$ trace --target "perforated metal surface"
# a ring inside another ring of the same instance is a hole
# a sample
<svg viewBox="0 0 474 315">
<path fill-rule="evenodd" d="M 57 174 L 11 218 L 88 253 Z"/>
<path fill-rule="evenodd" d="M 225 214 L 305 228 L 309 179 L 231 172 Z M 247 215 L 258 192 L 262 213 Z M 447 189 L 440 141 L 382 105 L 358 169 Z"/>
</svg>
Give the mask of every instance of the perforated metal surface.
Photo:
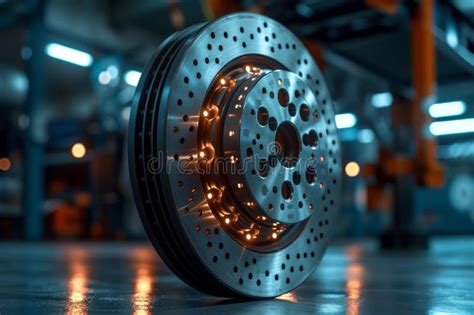
<svg viewBox="0 0 474 315">
<path fill-rule="evenodd" d="M 147 233 L 162 258 L 173 271 L 191 286 L 208 293 L 223 296 L 273 297 L 292 290 L 304 281 L 318 265 L 332 233 L 340 191 L 339 147 L 332 104 L 319 70 L 307 50 L 295 36 L 280 24 L 260 15 L 245 13 L 226 16 L 210 23 L 193 27 L 174 35 L 162 44 L 142 75 L 132 110 L 130 130 L 130 166 L 135 197 Z"/>
</svg>

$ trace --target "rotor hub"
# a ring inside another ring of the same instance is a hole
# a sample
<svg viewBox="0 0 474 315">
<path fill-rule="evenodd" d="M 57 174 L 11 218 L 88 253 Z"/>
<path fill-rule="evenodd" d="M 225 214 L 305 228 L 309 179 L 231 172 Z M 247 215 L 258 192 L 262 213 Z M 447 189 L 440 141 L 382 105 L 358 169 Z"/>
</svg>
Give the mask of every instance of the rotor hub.
<svg viewBox="0 0 474 315">
<path fill-rule="evenodd" d="M 271 71 L 247 65 L 238 71 L 234 70 L 232 76 L 221 76 L 208 104 L 202 110 L 200 165 L 204 165 L 203 179 L 214 212 L 221 220 L 225 228 L 237 241 L 261 251 L 275 250 L 283 246 L 292 238 L 289 232 L 298 233 L 305 221 L 313 212 L 323 189 L 328 171 L 324 156 L 318 143 L 318 131 L 315 123 L 319 118 L 317 101 L 309 86 L 294 73 L 282 70 Z"/>
</svg>

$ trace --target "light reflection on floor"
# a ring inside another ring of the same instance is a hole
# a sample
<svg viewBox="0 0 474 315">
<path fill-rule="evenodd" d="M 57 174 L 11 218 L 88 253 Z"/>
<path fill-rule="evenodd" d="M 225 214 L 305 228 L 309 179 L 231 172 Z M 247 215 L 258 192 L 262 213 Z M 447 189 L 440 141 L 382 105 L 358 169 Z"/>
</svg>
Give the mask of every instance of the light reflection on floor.
<svg viewBox="0 0 474 315">
<path fill-rule="evenodd" d="M 87 314 L 88 310 L 87 296 L 88 292 L 88 273 L 87 250 L 81 249 L 74 249 L 69 252 L 70 257 L 69 262 L 70 271 L 68 283 L 68 298 L 66 314 Z"/>
<path fill-rule="evenodd" d="M 293 303 L 298 303 L 298 299 L 295 293 L 296 292 L 290 292 L 283 294 L 275 298 L 278 300 L 287 301 Z"/>
<path fill-rule="evenodd" d="M 155 254 L 147 248 L 139 248 L 131 251 L 131 255 L 138 259 L 130 266 L 135 270 L 134 287 L 134 292 L 131 298 L 132 307 L 134 315 L 145 315 L 152 314 L 154 298 L 153 292 L 154 286 L 153 282 L 155 275 L 155 266 L 152 262 Z"/>
<path fill-rule="evenodd" d="M 0 244 L 0 314 L 26 314 L 57 313 L 74 314 L 103 313 L 162 314 L 203 313 L 207 315 L 228 313 L 251 314 L 277 314 L 310 313 L 327 314 L 342 313 L 354 315 L 365 314 L 443 314 L 447 313 L 474 314 L 474 302 L 472 298 L 474 287 L 474 239 L 443 239 L 435 241 L 430 252 L 420 253 L 398 252 L 380 252 L 372 242 L 331 247 L 316 272 L 298 289 L 274 299 L 255 301 L 224 300 L 200 294 L 187 286 L 173 275 L 161 262 L 152 248 L 146 243 L 128 243 L 40 244 L 6 243 Z"/>
<path fill-rule="evenodd" d="M 356 246 L 348 246 L 345 251 L 348 258 L 350 262 L 346 269 L 346 283 L 345 288 L 347 296 L 347 314 L 354 315 L 359 315 L 360 302 L 361 296 L 361 289 L 363 286 L 363 282 L 365 270 L 363 265 L 358 262 L 361 257 L 361 252 L 360 247 Z"/>
</svg>

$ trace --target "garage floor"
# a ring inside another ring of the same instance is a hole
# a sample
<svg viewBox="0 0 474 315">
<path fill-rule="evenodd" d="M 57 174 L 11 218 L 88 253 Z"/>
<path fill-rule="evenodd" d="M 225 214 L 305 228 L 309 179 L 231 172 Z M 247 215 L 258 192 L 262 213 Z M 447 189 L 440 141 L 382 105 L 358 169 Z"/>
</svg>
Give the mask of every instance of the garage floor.
<svg viewBox="0 0 474 315">
<path fill-rule="evenodd" d="M 474 314 L 474 238 L 434 239 L 430 252 L 423 253 L 395 252 L 379 252 L 374 241 L 332 246 L 324 258 L 322 264 L 310 279 L 299 289 L 276 299 L 257 301 L 240 301 L 220 299 L 201 294 L 188 287 L 170 272 L 147 243 L 39 243 L 35 244 L 17 243 L 0 243 L 0 314 L 83 313 L 109 313 L 113 312 L 143 314 L 154 313 L 194 313 L 217 314 L 228 313 L 253 314 L 259 312 L 263 314 L 338 313 L 357 314 Z"/>
</svg>

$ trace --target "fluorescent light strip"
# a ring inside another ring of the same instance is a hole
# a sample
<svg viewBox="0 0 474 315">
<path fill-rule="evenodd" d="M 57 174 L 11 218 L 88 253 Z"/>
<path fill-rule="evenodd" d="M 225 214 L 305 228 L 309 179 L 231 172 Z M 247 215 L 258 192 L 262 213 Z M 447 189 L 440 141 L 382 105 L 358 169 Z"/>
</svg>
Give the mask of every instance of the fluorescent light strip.
<svg viewBox="0 0 474 315">
<path fill-rule="evenodd" d="M 459 39 L 458 34 L 455 28 L 454 29 L 454 25 L 450 24 L 452 25 L 449 25 L 447 30 L 446 33 L 446 41 L 450 47 L 455 48 L 457 47 L 459 43 Z"/>
<path fill-rule="evenodd" d="M 461 101 L 455 101 L 453 102 L 439 103 L 431 105 L 429 109 L 429 113 L 432 117 L 436 118 L 454 116 L 460 115 L 464 114 L 466 110 L 466 106 L 465 102 Z"/>
<path fill-rule="evenodd" d="M 343 114 L 339 114 L 335 116 L 335 120 L 337 128 L 340 129 L 346 128 L 350 128 L 355 126 L 357 122 L 357 118 L 354 114 L 350 113 L 345 113 Z"/>
<path fill-rule="evenodd" d="M 467 133 L 474 132 L 474 118 L 470 118 L 468 119 L 452 120 L 450 121 L 434 122 L 430 124 L 429 128 L 431 133 L 436 136 L 449 135 L 454 134 Z"/>
<path fill-rule="evenodd" d="M 372 95 L 371 100 L 372 105 L 377 108 L 382 108 L 391 106 L 393 102 L 393 97 L 391 93 L 387 92 L 382 92 L 384 93 L 379 93 Z"/>
<path fill-rule="evenodd" d="M 125 81 L 128 85 L 136 87 L 137 86 L 141 76 L 141 72 L 133 70 L 132 70 L 125 72 L 124 79 Z"/>
<path fill-rule="evenodd" d="M 93 61 L 93 57 L 91 54 L 78 50 L 65 46 L 55 43 L 50 43 L 45 47 L 45 51 L 48 56 L 67 62 L 83 67 L 88 67 L 92 65 Z"/>
</svg>

